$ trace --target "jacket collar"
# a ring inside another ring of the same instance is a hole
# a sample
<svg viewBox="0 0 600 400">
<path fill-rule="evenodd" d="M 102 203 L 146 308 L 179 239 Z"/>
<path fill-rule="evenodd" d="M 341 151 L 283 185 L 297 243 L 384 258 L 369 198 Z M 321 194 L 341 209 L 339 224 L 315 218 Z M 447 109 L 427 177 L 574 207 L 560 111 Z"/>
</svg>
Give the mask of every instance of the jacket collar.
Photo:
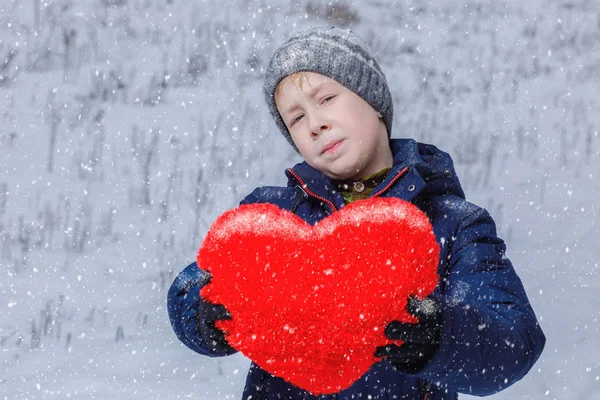
<svg viewBox="0 0 600 400">
<path fill-rule="evenodd" d="M 424 190 L 435 191 L 452 192 L 460 197 L 464 198 L 464 194 L 456 176 L 451 158 L 447 153 L 441 151 L 434 146 L 419 143 L 412 139 L 390 139 L 390 145 L 393 156 L 393 166 L 385 180 L 376 187 L 371 196 L 391 196 L 400 198 L 407 201 L 411 201 Z M 331 208 L 340 209 L 345 205 L 341 193 L 337 190 L 335 181 L 310 166 L 306 162 L 302 162 L 287 170 L 288 186 L 300 186 L 315 200 L 324 202 Z"/>
</svg>

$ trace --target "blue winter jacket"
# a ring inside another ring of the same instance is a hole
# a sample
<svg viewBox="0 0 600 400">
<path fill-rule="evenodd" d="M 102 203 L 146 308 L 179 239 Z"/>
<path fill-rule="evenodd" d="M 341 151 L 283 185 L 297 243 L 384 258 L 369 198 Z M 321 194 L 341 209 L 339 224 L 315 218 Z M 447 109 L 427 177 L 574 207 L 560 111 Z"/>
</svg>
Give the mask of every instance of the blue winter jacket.
<svg viewBox="0 0 600 400">
<path fill-rule="evenodd" d="M 486 210 L 466 201 L 449 155 L 432 146 L 405 139 L 391 139 L 390 144 L 394 157 L 394 165 L 387 177 L 373 192 L 372 196 L 396 197 L 412 202 L 428 215 L 440 246 L 439 284 L 432 296 L 444 305 L 441 341 L 436 353 L 423 369 L 413 374 L 398 372 L 385 360 L 377 363 L 361 378 L 349 388 L 333 395 L 314 396 L 252 364 L 247 379 L 243 399 L 261 400 L 334 399 L 421 399 L 440 400 L 457 399 L 457 393 L 485 396 L 500 391 L 524 377 L 539 357 L 545 344 L 545 339 L 521 282 L 505 252 L 505 243 L 497 237 L 495 224 Z M 289 180 L 287 187 L 259 187 L 242 200 L 241 204 L 267 202 L 292 211 L 312 225 L 344 206 L 344 200 L 332 180 L 304 162 L 286 171 Z M 211 357 L 232 354 L 234 350 L 224 353 L 217 352 L 198 335 L 193 316 L 199 301 L 199 289 L 204 284 L 202 271 L 193 262 L 179 274 L 168 293 L 168 310 L 173 329 L 180 340 L 192 350 Z"/>
</svg>

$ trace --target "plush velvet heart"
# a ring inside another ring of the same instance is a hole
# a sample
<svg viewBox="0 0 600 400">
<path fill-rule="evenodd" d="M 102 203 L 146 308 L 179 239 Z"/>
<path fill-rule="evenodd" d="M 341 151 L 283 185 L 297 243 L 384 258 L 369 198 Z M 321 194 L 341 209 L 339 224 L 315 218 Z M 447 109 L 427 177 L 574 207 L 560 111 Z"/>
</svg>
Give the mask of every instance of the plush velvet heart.
<svg viewBox="0 0 600 400">
<path fill-rule="evenodd" d="M 422 298 L 430 294 L 436 286 L 439 249 L 429 221 L 425 214 L 410 203 L 394 198 L 375 198 L 352 203 L 312 226 L 293 214 L 270 204 L 244 205 L 226 212 L 214 221 L 198 252 L 198 265 L 212 274 L 212 280 L 200 292 L 205 301 L 225 305 L 233 319 L 217 322 L 217 326 L 225 332 L 228 343 L 265 370 L 315 394 L 329 394 L 345 389 L 358 379 L 379 359 L 373 355 L 377 346 L 401 342 L 388 340 L 383 330 L 390 321 L 417 322 L 405 309 L 408 296 L 413 295 Z"/>
</svg>

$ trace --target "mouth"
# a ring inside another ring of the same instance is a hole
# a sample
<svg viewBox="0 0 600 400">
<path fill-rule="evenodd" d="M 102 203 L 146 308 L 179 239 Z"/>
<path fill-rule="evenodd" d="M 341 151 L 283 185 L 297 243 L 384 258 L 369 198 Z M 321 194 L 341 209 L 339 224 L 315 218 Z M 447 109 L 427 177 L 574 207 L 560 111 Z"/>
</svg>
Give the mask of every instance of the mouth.
<svg viewBox="0 0 600 400">
<path fill-rule="evenodd" d="M 328 144 L 322 149 L 321 154 L 325 154 L 334 152 L 339 146 L 343 141 L 343 139 L 341 140 L 337 140 L 332 142 Z"/>
</svg>

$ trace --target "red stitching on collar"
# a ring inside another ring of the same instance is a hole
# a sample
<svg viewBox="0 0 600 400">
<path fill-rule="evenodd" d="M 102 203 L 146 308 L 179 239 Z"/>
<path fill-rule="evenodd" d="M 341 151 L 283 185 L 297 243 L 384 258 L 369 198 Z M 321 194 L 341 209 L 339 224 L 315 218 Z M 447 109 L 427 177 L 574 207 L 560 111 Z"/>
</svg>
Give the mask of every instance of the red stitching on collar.
<svg viewBox="0 0 600 400">
<path fill-rule="evenodd" d="M 303 189 L 305 190 L 307 194 L 326 203 L 332 210 L 332 212 L 337 210 L 337 209 L 334 204 L 330 201 L 326 199 L 315 194 L 309 190 L 307 186 L 304 182 L 292 169 L 288 169 L 288 170 L 297 180 L 301 184 Z"/>
</svg>

